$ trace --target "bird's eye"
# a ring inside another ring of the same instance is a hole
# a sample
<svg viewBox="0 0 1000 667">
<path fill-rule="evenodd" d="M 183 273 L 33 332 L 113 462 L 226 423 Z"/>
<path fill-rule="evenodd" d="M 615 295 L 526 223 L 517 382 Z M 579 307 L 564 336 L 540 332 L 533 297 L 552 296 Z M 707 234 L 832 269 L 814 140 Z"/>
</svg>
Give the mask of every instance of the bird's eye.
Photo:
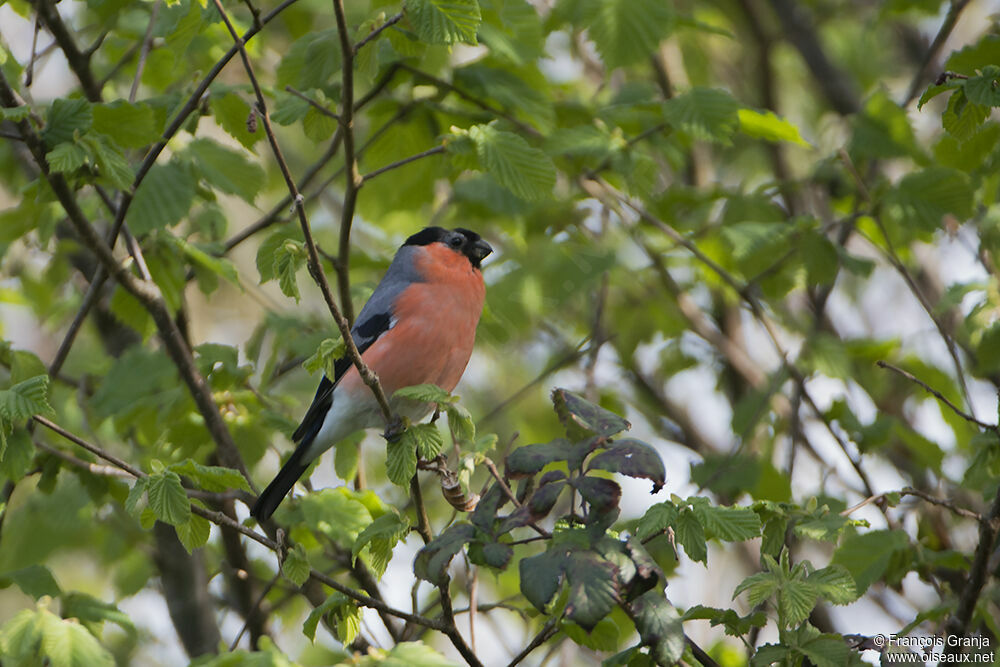
<svg viewBox="0 0 1000 667">
<path fill-rule="evenodd" d="M 451 247 L 455 249 L 459 248 L 463 243 L 462 237 L 458 236 L 454 236 L 449 239 L 448 244 Z"/>
</svg>

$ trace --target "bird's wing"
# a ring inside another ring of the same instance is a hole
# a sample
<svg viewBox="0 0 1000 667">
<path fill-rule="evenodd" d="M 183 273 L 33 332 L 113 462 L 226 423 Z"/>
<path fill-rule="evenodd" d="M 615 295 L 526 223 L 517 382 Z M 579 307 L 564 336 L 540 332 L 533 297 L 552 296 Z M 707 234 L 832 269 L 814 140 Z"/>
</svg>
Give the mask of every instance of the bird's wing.
<svg viewBox="0 0 1000 667">
<path fill-rule="evenodd" d="M 368 348 L 394 325 L 393 307 L 399 295 L 412 283 L 420 280 L 412 268 L 412 262 L 401 250 L 385 275 L 359 314 L 352 331 L 352 336 L 359 353 L 363 354 Z M 334 388 L 353 364 L 346 355 L 334 361 L 334 376 L 332 382 L 325 374 L 322 378 L 310 407 L 292 437 L 293 441 L 311 441 L 320 428 L 333 400 Z"/>
</svg>

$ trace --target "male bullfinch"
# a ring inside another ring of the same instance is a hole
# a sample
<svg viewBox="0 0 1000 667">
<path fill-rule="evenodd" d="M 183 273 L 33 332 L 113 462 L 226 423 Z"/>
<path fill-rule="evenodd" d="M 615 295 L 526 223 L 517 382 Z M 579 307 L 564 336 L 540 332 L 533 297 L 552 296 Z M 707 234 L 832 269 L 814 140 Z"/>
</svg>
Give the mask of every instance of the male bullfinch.
<svg viewBox="0 0 1000 667">
<path fill-rule="evenodd" d="M 430 383 L 450 392 L 455 388 L 469 361 L 486 291 L 479 263 L 493 250 L 477 233 L 461 228 L 450 230 L 430 226 L 408 238 L 396 254 L 391 265 L 358 316 L 351 333 L 363 360 L 378 376 L 387 397 L 407 386 Z M 323 376 L 311 405 L 292 437 L 298 445 L 285 465 L 259 497 L 250 512 L 261 522 L 268 519 L 311 462 L 341 439 L 360 429 L 379 427 L 384 422 L 378 404 L 347 356 L 335 361 L 333 379 Z M 417 422 L 430 412 L 429 404 L 406 399 L 389 399 L 393 412 Z"/>
</svg>

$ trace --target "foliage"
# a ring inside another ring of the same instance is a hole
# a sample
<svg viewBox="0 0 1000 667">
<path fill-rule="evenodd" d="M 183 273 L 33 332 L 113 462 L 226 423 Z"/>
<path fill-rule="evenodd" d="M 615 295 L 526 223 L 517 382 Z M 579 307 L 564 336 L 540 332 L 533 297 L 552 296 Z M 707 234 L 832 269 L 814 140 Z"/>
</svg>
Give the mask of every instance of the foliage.
<svg viewBox="0 0 1000 667">
<path fill-rule="evenodd" d="M 87 665 L 177 663 L 216 665 L 515 663 L 555 655 L 574 664 L 852 665 L 901 650 L 872 643 L 879 633 L 1000 636 L 994 547 L 1000 522 L 1000 432 L 993 417 L 1000 380 L 1000 123 L 1000 31 L 958 2 L 817 3 L 631 0 L 375 0 L 258 4 L 193 0 L 44 3 L 13 0 L 0 8 L 0 655 L 14 664 Z M 400 389 L 393 398 L 433 404 L 433 420 L 337 443 L 332 484 L 325 460 L 305 473 L 302 488 L 262 527 L 245 518 L 259 484 L 273 474 L 321 374 L 331 375 L 347 350 L 335 313 L 352 318 L 404 238 L 426 224 L 474 228 L 498 250 L 483 266 L 488 297 L 462 399 L 430 384 Z M 178 639 L 135 611 L 162 596 Z"/>
</svg>

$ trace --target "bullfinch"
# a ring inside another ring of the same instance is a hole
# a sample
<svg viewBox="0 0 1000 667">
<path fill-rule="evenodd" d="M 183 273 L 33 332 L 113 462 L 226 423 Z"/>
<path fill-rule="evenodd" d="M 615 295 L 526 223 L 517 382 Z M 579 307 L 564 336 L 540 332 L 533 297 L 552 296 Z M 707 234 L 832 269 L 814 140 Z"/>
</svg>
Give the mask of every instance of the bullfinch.
<svg viewBox="0 0 1000 667">
<path fill-rule="evenodd" d="M 428 227 L 409 237 L 397 252 L 386 273 L 359 314 L 351 333 L 364 362 L 377 374 L 387 397 L 400 388 L 427 383 L 433 384 L 452 392 L 469 362 L 486 291 L 479 263 L 493 250 L 477 233 L 461 228 Z M 277 475 L 258 498 L 250 513 L 260 521 L 267 520 L 312 461 L 339 441 L 357 430 L 382 426 L 383 418 L 376 400 L 347 356 L 334 362 L 334 378 L 323 376 L 311 405 L 292 437 L 298 446 Z M 393 413 L 417 421 L 429 413 L 431 405 L 408 399 L 389 399 Z"/>
</svg>

